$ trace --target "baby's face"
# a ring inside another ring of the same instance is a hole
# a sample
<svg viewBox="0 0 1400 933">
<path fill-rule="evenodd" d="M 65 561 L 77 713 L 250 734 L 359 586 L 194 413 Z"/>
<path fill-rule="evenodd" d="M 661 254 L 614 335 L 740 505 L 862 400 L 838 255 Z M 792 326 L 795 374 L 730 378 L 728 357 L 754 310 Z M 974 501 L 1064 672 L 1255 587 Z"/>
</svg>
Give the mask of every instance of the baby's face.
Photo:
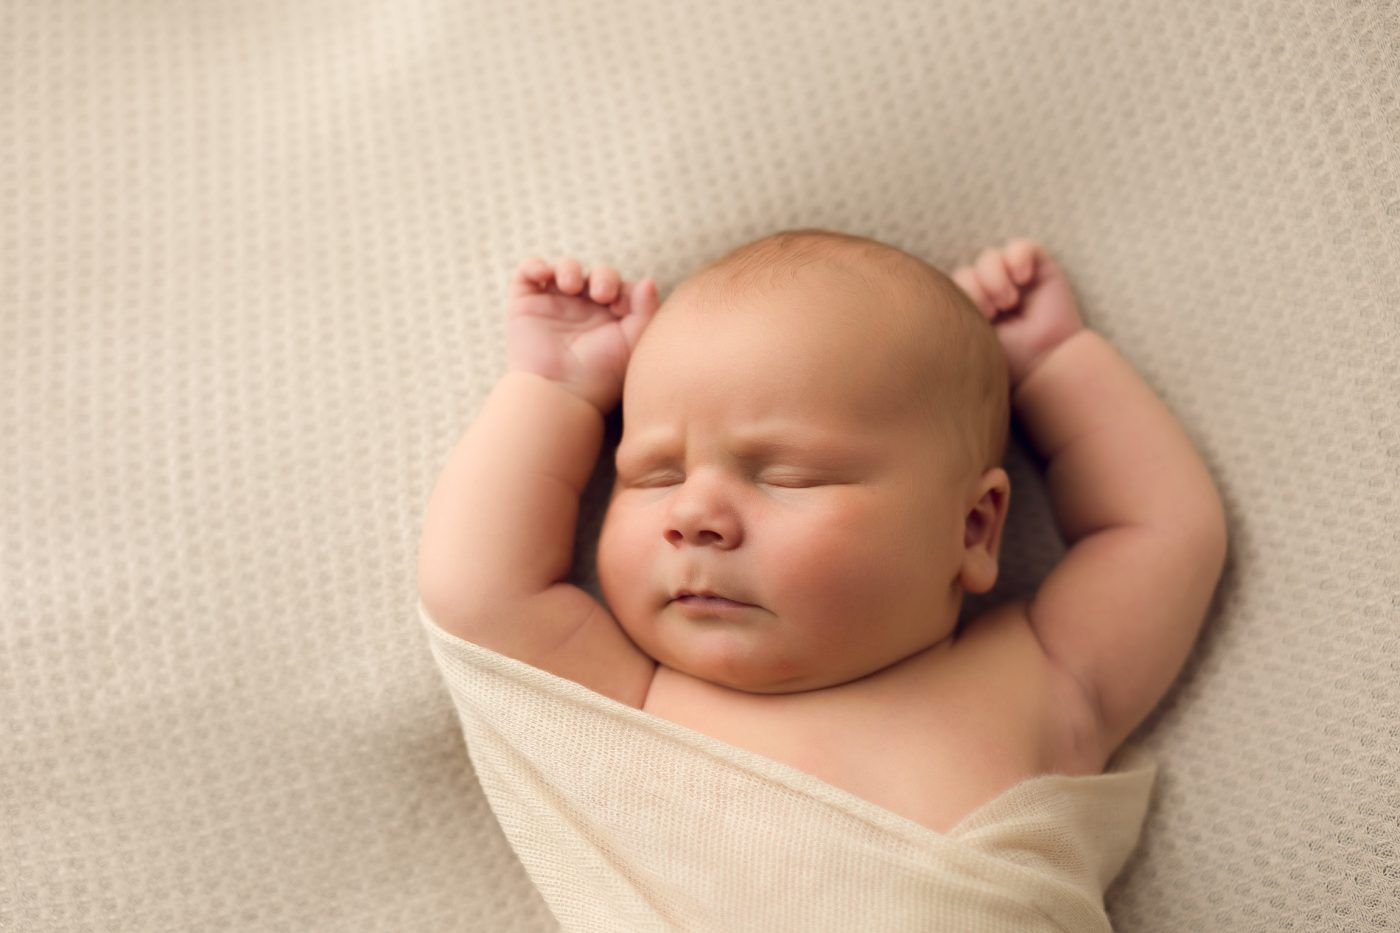
<svg viewBox="0 0 1400 933">
<path fill-rule="evenodd" d="M 624 396 L 624 432 L 616 454 L 617 478 L 599 541 L 598 571 L 608 604 L 635 644 L 660 663 L 708 681 L 756 693 L 794 692 L 845 683 L 945 640 L 952 634 L 961 600 L 965 522 L 978 477 L 962 476 L 939 433 L 917 411 L 889 366 L 898 338 L 875 329 L 847 293 L 810 283 L 735 302 L 735 308 L 703 308 L 692 295 L 676 294 L 651 325 L 630 361 Z M 709 591 L 750 606 L 717 607 L 675 597 L 682 591 Z"/>
</svg>

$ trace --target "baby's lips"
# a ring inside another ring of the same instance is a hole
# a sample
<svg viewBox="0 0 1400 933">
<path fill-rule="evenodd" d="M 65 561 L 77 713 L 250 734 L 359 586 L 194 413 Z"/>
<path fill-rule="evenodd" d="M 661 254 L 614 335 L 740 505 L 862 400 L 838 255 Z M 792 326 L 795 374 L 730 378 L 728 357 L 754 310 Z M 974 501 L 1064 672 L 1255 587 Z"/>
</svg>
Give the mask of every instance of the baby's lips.
<svg viewBox="0 0 1400 933">
<path fill-rule="evenodd" d="M 681 599 L 687 596 L 721 599 L 740 604 L 741 605 L 756 605 L 709 589 L 699 589 L 693 590 L 687 589 L 683 589 L 676 592 L 672 601 Z"/>
</svg>

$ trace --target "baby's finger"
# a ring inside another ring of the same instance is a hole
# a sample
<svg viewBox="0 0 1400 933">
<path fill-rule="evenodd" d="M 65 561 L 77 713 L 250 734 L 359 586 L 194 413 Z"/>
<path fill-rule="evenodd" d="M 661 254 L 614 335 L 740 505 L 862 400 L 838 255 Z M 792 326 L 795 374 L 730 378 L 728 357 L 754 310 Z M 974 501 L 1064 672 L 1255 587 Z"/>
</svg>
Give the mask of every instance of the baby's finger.
<svg viewBox="0 0 1400 933">
<path fill-rule="evenodd" d="M 975 263 L 976 277 L 997 309 L 1004 310 L 1014 307 L 1018 300 L 1018 292 L 1010 281 L 1005 258 L 999 250 L 987 249 L 981 253 Z"/>
<path fill-rule="evenodd" d="M 989 319 L 995 317 L 996 309 L 986 295 L 975 274 L 970 267 L 964 266 L 955 271 L 952 276 L 955 282 L 968 296 L 973 303 L 984 316 Z"/>
<path fill-rule="evenodd" d="M 509 297 L 516 298 L 538 293 L 544 290 L 553 279 L 554 271 L 546 261 L 538 257 L 532 256 L 522 261 L 518 266 L 510 282 L 508 290 Z"/>
<path fill-rule="evenodd" d="M 569 295 L 576 295 L 582 290 L 584 283 L 581 265 L 577 260 L 571 257 L 560 257 L 555 264 L 555 274 L 556 282 L 560 292 Z"/>
<path fill-rule="evenodd" d="M 621 303 L 628 311 L 619 323 L 629 346 L 635 348 L 642 334 L 659 309 L 657 283 L 648 277 L 633 285 Z"/>
<path fill-rule="evenodd" d="M 590 270 L 589 277 L 589 296 L 593 302 L 604 305 L 611 305 L 619 298 L 619 292 L 620 276 L 617 270 L 608 265 L 600 265 Z"/>
<path fill-rule="evenodd" d="M 1037 262 L 1042 252 L 1040 246 L 1036 241 L 1024 238 L 1010 240 L 1005 251 L 1006 258 L 1012 280 L 1019 286 L 1024 286 L 1031 282 L 1036 273 Z"/>
</svg>

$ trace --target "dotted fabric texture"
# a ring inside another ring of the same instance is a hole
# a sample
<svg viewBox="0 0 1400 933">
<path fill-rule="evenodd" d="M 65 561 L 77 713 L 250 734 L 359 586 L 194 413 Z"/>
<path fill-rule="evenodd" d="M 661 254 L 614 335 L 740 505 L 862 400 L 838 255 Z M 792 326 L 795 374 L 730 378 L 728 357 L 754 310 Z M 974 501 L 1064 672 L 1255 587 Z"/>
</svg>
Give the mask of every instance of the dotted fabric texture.
<svg viewBox="0 0 1400 933">
<path fill-rule="evenodd" d="M 546 931 L 555 927 L 480 795 L 448 695 L 415 613 L 416 554 L 423 509 L 442 463 L 503 368 L 505 281 L 522 257 L 576 255 L 670 287 L 727 248 L 785 226 L 829 226 L 886 240 L 950 269 L 1014 235 L 1037 236 L 1068 272 L 1087 320 L 1134 364 L 1185 425 L 1222 489 L 1231 527 L 1230 562 L 1198 645 L 1173 691 L 1132 739 L 1161 764 L 1141 843 L 1105 900 L 1118 931 L 1379 931 L 1400 927 L 1400 274 L 1400 13 L 1388 2 L 1033 2 L 514 2 L 255 0 L 70 4 L 0 0 L 0 931 Z M 999 587 L 967 608 L 1029 592 L 1062 551 L 1039 475 L 1021 445 L 1008 458 L 1014 493 Z M 594 486 L 581 521 L 579 573 L 587 580 L 599 498 Z"/>
</svg>

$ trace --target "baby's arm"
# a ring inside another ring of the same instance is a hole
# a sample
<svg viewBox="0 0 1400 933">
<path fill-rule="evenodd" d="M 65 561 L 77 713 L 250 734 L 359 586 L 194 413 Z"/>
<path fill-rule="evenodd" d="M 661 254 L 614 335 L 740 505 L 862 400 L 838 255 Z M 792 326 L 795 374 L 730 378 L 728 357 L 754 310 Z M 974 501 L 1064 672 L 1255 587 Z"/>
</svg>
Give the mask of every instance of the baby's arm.
<svg viewBox="0 0 1400 933">
<path fill-rule="evenodd" d="M 558 263 L 558 286 L 550 286 L 556 271 L 539 259 L 523 262 L 511 286 L 509 369 L 449 457 L 427 506 L 419 558 L 419 597 L 432 621 L 455 635 L 575 681 L 630 705 L 639 705 L 655 664 L 633 645 L 605 608 L 586 592 L 568 582 L 580 498 L 602 445 L 603 412 L 615 406 L 630 349 L 656 308 L 655 284 L 628 288 L 605 266 L 594 271 L 591 286 L 572 259 Z"/>
<path fill-rule="evenodd" d="M 1059 269 L 1034 243 L 1014 240 L 1005 253 L 983 254 L 973 276 L 955 276 L 985 312 L 1000 307 L 1010 313 L 1011 339 L 994 320 L 1011 362 L 1014 410 L 1033 446 L 1048 463 L 1046 475 L 1053 511 L 1070 549 L 1044 581 L 1028 607 L 1029 620 L 1046 651 L 1080 681 L 1099 716 L 1103 758 L 1109 756 L 1148 715 L 1176 678 L 1198 633 L 1223 567 L 1228 539 L 1222 503 L 1211 477 L 1180 423 L 1108 341 L 1083 326 Z"/>
</svg>

